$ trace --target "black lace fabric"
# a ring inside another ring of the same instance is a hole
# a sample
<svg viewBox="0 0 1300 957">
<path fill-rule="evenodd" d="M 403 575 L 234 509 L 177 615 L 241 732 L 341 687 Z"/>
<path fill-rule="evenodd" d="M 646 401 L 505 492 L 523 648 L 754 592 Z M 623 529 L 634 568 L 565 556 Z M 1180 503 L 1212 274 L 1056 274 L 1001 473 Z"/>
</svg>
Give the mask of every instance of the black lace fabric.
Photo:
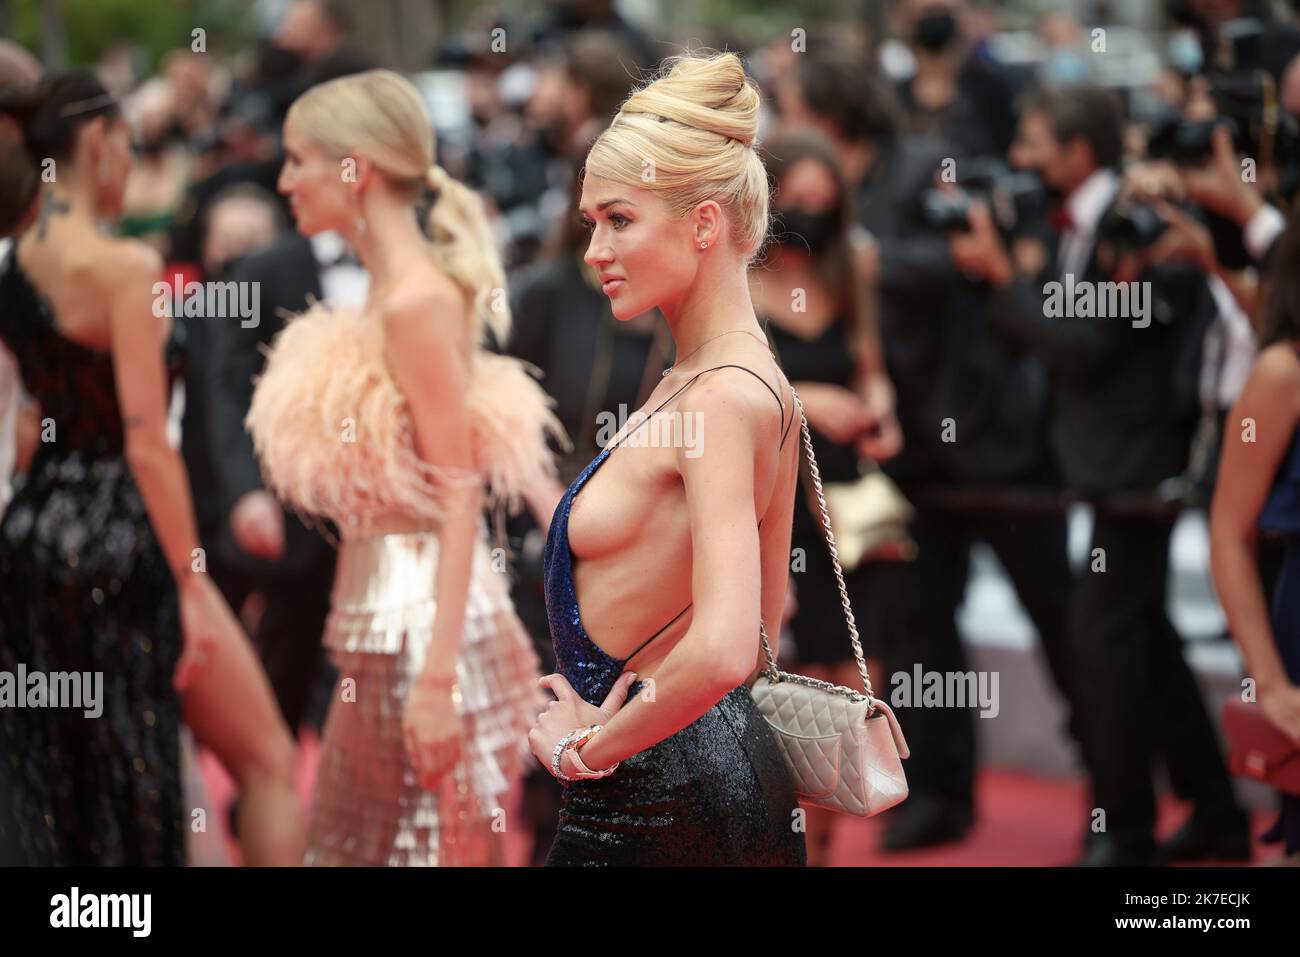
<svg viewBox="0 0 1300 957">
<path fill-rule="evenodd" d="M 185 863 L 179 745 L 180 701 L 171 683 L 181 646 L 177 592 L 123 453 L 123 430 L 111 357 L 62 337 L 46 301 L 33 289 L 11 253 L 0 267 L 0 338 L 16 356 L 25 389 L 39 404 L 43 435 L 27 474 L 16 479 L 14 496 L 0 520 L 0 672 L 7 673 L 15 698 L 0 709 L 0 864 L 81 865 L 177 865 Z M 33 708 L 32 674 L 80 673 L 86 690 L 103 681 L 95 708 L 67 706 L 62 698 Z M 170 382 L 182 373 L 184 351 L 179 323 L 165 349 Z"/>
</svg>

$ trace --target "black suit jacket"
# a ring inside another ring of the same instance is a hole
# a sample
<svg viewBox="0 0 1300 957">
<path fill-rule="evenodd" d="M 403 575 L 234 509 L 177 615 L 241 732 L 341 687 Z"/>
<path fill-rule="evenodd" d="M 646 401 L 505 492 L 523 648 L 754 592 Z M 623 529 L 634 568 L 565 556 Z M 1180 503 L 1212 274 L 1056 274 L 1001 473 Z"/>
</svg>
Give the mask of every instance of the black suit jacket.
<svg viewBox="0 0 1300 957">
<path fill-rule="evenodd" d="M 878 240 L 880 252 L 879 300 L 881 333 L 887 367 L 897 393 L 897 410 L 905 441 L 903 451 L 884 468 L 901 483 L 975 484 L 1043 480 L 1043 378 L 1036 362 L 987 329 L 985 291 L 966 279 L 952 262 L 947 235 L 924 224 L 921 197 L 952 150 L 941 141 L 903 137 L 884 146 L 878 161 L 856 196 L 860 220 Z M 946 441 L 944 420 L 955 420 L 957 441 Z"/>
<path fill-rule="evenodd" d="M 209 340 L 213 353 L 210 365 L 209 394 L 213 456 L 217 466 L 226 515 L 242 495 L 264 487 L 259 466 L 244 420 L 251 402 L 255 376 L 261 372 L 265 361 L 263 350 L 285 326 L 287 316 L 306 310 L 311 298 L 322 298 L 320 271 L 309 241 L 295 233 L 263 252 L 245 258 L 234 265 L 231 276 L 237 282 L 260 282 L 258 324 L 246 328 L 237 320 L 214 323 Z M 291 517 L 285 522 L 286 550 L 281 561 L 267 562 L 239 553 L 241 563 L 269 577 L 296 575 L 320 563 L 332 549 L 316 530 Z"/>
<path fill-rule="evenodd" d="M 1014 344 L 1040 357 L 1048 375 L 1048 428 L 1050 445 L 1063 478 L 1071 489 L 1082 494 L 1149 490 L 1186 470 L 1197 410 L 1196 381 L 1204 332 L 1216 313 L 1205 277 L 1189 266 L 1159 266 L 1144 271 L 1138 281 L 1150 283 L 1147 299 L 1149 326 L 1131 316 L 1083 318 L 1057 314 L 1046 307 L 1050 282 L 1061 282 L 1061 305 L 1069 288 L 1053 264 L 1032 281 L 1020 280 L 990 293 L 990 325 Z M 1094 237 L 1082 275 L 1074 277 L 1076 290 L 1080 281 L 1096 284 L 1110 281 L 1109 251 Z"/>
</svg>

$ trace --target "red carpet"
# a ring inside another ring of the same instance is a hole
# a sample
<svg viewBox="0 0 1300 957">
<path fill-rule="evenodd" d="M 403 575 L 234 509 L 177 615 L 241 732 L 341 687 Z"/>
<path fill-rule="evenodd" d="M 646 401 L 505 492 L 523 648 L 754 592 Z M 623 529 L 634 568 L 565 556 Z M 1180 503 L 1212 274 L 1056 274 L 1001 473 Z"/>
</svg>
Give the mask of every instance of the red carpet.
<svg viewBox="0 0 1300 957">
<path fill-rule="evenodd" d="M 1082 822 L 1086 820 L 1087 788 L 1081 779 L 1037 776 L 1026 772 L 992 769 L 981 772 L 977 780 L 977 824 L 961 843 L 922 851 L 885 854 L 878 850 L 884 817 L 866 820 L 837 815 L 829 862 L 833 866 L 1062 866 L 1078 856 Z M 233 783 L 210 753 L 201 752 L 200 763 L 215 819 L 224 830 L 226 819 L 225 810 L 234 793 Z M 307 807 L 319 752 L 319 741 L 309 732 L 305 732 L 300 750 L 298 774 L 299 792 Z M 1162 837 L 1179 827 L 1188 810 L 1177 800 L 1162 798 L 1159 808 L 1158 833 Z M 507 827 L 508 859 L 515 864 L 526 860 L 532 836 Z M 1256 835 L 1272 824 L 1272 813 L 1254 815 L 1253 828 Z M 237 845 L 227 838 L 226 845 L 232 863 L 240 861 Z M 1255 863 L 1279 854 L 1275 848 L 1257 853 Z M 508 809 L 508 821 L 520 816 Z"/>
</svg>

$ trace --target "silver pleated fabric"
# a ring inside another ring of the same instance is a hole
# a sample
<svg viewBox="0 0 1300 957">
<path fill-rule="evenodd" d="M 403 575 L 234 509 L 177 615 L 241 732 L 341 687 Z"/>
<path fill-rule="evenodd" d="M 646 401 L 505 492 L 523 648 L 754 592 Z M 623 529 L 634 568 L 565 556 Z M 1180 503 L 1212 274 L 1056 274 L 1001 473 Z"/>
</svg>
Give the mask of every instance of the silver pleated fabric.
<svg viewBox="0 0 1300 957">
<path fill-rule="evenodd" d="M 307 865 L 418 866 L 476 866 L 502 863 L 503 832 L 510 826 L 502 806 L 507 791 L 532 759 L 526 736 L 548 699 L 537 685 L 540 661 L 509 600 L 507 571 L 494 568 L 484 525 L 480 523 L 457 672 L 466 742 L 461 759 L 435 793 L 421 789 L 405 750 L 401 725 L 408 687 L 423 665 L 436 612 L 434 595 L 439 547 L 434 530 L 400 530 L 401 522 L 360 532 L 344 530 L 324 640 L 340 675 L 325 727 L 308 837 Z"/>
</svg>

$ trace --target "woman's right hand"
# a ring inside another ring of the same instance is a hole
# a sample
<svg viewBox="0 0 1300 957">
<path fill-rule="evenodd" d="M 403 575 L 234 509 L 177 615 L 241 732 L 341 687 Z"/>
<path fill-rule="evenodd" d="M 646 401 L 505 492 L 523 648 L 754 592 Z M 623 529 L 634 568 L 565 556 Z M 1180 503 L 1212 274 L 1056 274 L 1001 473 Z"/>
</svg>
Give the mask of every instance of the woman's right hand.
<svg viewBox="0 0 1300 957">
<path fill-rule="evenodd" d="M 810 425 L 833 442 L 842 445 L 852 442 L 870 426 L 872 419 L 863 398 L 851 390 L 836 385 L 823 383 L 806 383 L 798 390 Z"/>
<path fill-rule="evenodd" d="M 1300 747 L 1300 687 L 1288 683 L 1273 689 L 1260 691 L 1258 701 L 1266 717 L 1294 743 Z"/>
<path fill-rule="evenodd" d="M 271 560 L 278 560 L 283 556 L 285 548 L 283 513 L 273 496 L 264 490 L 254 490 L 243 495 L 231 510 L 230 521 L 232 535 L 237 545 L 248 554 Z"/>
<path fill-rule="evenodd" d="M 199 678 L 212 659 L 221 641 L 245 640 L 242 628 L 222 595 L 210 578 L 204 573 L 196 572 L 187 576 L 179 587 L 183 649 L 174 673 L 173 684 L 177 691 L 183 693 Z"/>
<path fill-rule="evenodd" d="M 421 787 L 430 791 L 436 790 L 440 781 L 453 767 L 463 754 L 465 746 L 463 728 L 453 696 L 453 678 L 438 679 L 422 672 L 412 683 L 403 715 L 403 732 L 405 749 Z"/>
</svg>

